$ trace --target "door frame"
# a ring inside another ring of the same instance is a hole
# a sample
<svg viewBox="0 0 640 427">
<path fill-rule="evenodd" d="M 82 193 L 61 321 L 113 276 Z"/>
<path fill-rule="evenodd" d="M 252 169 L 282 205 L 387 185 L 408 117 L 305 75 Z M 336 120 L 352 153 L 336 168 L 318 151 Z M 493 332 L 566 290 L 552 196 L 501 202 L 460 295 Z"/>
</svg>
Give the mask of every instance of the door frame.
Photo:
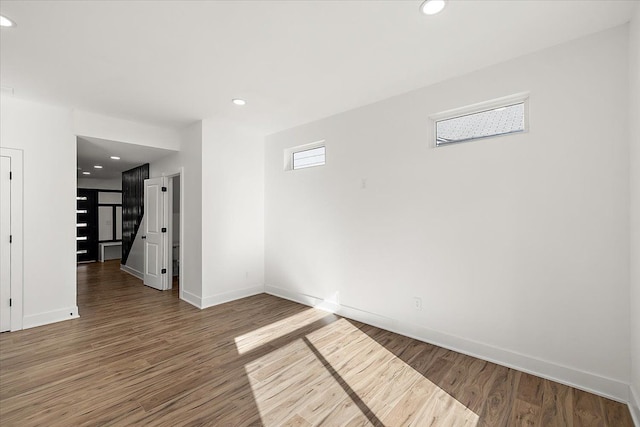
<svg viewBox="0 0 640 427">
<path fill-rule="evenodd" d="M 15 149 L 0 147 L 0 155 L 11 158 L 11 170 L 12 174 L 11 187 L 11 233 L 12 237 L 11 250 L 11 297 L 12 301 L 11 312 L 11 326 L 10 331 L 15 331 L 23 329 L 23 249 L 24 251 L 23 239 L 23 151 L 19 149 Z"/>
<path fill-rule="evenodd" d="M 179 259 L 181 264 L 179 270 L 178 278 L 179 286 L 179 298 L 184 300 L 184 294 L 183 296 L 184 286 L 183 278 L 184 264 L 183 265 L 184 254 L 184 181 L 183 177 L 184 173 L 184 169 L 182 166 L 179 171 L 168 175 L 162 175 L 168 177 L 168 191 L 169 205 L 172 206 L 173 198 L 173 180 L 176 176 L 180 177 L 180 203 L 179 240 L 180 245 L 179 252 Z M 173 234 L 173 210 L 171 207 L 168 211 L 168 233 L 167 244 L 166 248 L 168 256 L 168 265 L 167 269 L 172 271 L 173 261 L 172 238 Z M 171 274 L 168 279 L 168 285 L 167 289 L 172 289 L 172 279 L 173 275 Z"/>
</svg>

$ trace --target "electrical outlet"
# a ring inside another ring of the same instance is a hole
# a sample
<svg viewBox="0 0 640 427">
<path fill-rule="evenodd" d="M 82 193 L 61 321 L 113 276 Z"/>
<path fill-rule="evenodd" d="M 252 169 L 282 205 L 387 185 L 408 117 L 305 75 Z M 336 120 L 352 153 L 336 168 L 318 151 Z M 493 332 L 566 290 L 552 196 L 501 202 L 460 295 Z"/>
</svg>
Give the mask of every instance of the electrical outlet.
<svg viewBox="0 0 640 427">
<path fill-rule="evenodd" d="M 413 297 L 413 302 L 415 310 L 420 311 L 422 310 L 422 302 L 421 298 L 417 297 Z"/>
</svg>

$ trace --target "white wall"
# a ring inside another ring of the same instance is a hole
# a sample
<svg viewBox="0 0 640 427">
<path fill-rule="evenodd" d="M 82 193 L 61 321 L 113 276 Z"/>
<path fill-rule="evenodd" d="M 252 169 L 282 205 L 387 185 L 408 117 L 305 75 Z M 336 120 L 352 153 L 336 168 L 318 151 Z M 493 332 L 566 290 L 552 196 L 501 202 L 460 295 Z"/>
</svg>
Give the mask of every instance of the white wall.
<svg viewBox="0 0 640 427">
<path fill-rule="evenodd" d="M 171 129 L 158 127 L 102 115 L 76 110 L 72 111 L 72 130 L 76 136 L 85 136 L 121 142 L 166 149 L 175 150 L 180 150 L 180 135 L 178 131 Z"/>
<path fill-rule="evenodd" d="M 172 175 L 183 169 L 181 177 L 183 204 L 181 211 L 184 226 L 183 241 L 181 241 L 181 248 L 180 259 L 182 275 L 180 285 L 182 298 L 198 307 L 202 307 L 203 246 L 202 229 L 202 199 L 203 195 L 202 174 L 203 161 L 202 156 L 202 122 L 198 122 L 183 130 L 181 134 L 181 151 L 154 162 L 150 163 L 150 178 Z"/>
<path fill-rule="evenodd" d="M 122 178 L 110 179 L 105 179 L 83 178 L 77 178 L 77 187 L 80 188 L 98 189 L 115 190 L 122 190 Z"/>
<path fill-rule="evenodd" d="M 203 123 L 202 161 L 202 206 L 203 306 L 206 307 L 264 291 L 264 136 L 244 132 L 229 124 L 206 120 Z"/>
<path fill-rule="evenodd" d="M 144 280 L 144 243 L 141 237 L 144 233 L 143 231 L 145 226 L 145 217 L 143 216 L 140 223 L 139 230 L 135 237 L 128 254 L 127 259 L 125 264 L 121 264 L 121 269 L 122 269 L 143 280 Z"/>
<path fill-rule="evenodd" d="M 636 424 L 640 426 L 640 4 L 636 9 L 630 28 L 629 65 L 630 87 L 630 133 L 631 207 L 631 293 L 630 297 L 631 309 L 631 381 L 633 402 L 631 406 L 635 417 Z"/>
<path fill-rule="evenodd" d="M 629 180 L 627 116 L 627 27 L 622 27 L 523 57 L 429 87 L 267 137 L 265 164 L 265 281 L 268 292 L 313 304 L 339 295 L 340 313 L 426 340 L 624 400 L 628 399 L 629 359 Z M 530 91 L 530 133 L 434 149 L 430 145 L 430 114 L 525 91 Z M 283 149 L 326 139 L 327 166 L 283 172 Z M 413 296 L 422 297 L 423 311 L 413 310 Z"/>
<path fill-rule="evenodd" d="M 184 208 L 180 213 L 184 227 L 184 239 L 181 243 L 181 266 L 186 300 L 199 307 L 203 308 L 264 291 L 264 137 L 244 132 L 228 124 L 217 123 L 211 120 L 204 120 L 188 128 L 183 136 L 181 152 L 150 164 L 150 177 L 174 174 L 181 167 L 185 168 L 180 180 L 184 196 Z M 135 268 L 137 258 L 133 252 L 127 265 Z"/>
<path fill-rule="evenodd" d="M 0 146 L 23 150 L 24 176 L 24 210 L 23 215 L 24 237 L 24 286 L 23 290 L 24 306 L 24 328 L 77 317 L 76 294 L 76 243 L 75 239 L 76 179 L 76 139 L 71 131 L 69 110 L 29 102 L 10 97 L 2 96 L 0 110 Z"/>
</svg>

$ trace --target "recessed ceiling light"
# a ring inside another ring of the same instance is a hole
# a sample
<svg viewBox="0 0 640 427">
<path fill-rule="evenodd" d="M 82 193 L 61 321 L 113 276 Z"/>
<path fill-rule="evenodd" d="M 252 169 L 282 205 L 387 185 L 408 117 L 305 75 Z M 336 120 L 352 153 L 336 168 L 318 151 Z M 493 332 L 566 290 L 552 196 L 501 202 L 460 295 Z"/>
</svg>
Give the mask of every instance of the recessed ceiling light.
<svg viewBox="0 0 640 427">
<path fill-rule="evenodd" d="M 246 105 L 246 100 L 238 98 L 234 98 L 236 99 L 232 99 L 233 104 L 237 105 L 238 106 L 242 106 Z"/>
<path fill-rule="evenodd" d="M 442 11 L 446 4 L 446 0 L 425 0 L 420 7 L 421 12 L 427 15 L 434 15 Z"/>
<path fill-rule="evenodd" d="M 14 22 L 8 18 L 2 15 L 0 15 L 0 27 L 12 27 L 16 26 L 15 22 Z"/>
<path fill-rule="evenodd" d="M 104 167 L 100 165 L 94 165 L 94 168 L 97 169 L 101 169 Z"/>
<path fill-rule="evenodd" d="M 86 171 L 81 173 L 84 175 L 90 175 L 91 173 Z"/>
<path fill-rule="evenodd" d="M 111 156 L 110 158 L 114 160 L 120 160 L 120 157 L 116 156 Z"/>
</svg>

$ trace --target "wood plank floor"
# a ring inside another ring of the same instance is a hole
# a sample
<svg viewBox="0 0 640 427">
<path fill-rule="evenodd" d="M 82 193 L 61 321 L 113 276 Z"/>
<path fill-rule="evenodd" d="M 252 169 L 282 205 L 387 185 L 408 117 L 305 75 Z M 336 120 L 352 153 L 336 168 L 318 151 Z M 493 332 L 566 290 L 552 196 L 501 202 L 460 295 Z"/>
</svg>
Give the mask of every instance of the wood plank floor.
<svg viewBox="0 0 640 427">
<path fill-rule="evenodd" d="M 178 299 L 176 291 L 160 292 L 144 286 L 138 280 L 120 271 L 117 261 L 78 266 L 78 301 L 81 318 L 29 330 L 0 334 L 0 425 L 5 426 L 155 425 L 160 426 L 205 425 L 218 426 L 371 426 L 633 426 L 627 406 L 582 391 L 264 294 L 201 311 Z"/>
</svg>

